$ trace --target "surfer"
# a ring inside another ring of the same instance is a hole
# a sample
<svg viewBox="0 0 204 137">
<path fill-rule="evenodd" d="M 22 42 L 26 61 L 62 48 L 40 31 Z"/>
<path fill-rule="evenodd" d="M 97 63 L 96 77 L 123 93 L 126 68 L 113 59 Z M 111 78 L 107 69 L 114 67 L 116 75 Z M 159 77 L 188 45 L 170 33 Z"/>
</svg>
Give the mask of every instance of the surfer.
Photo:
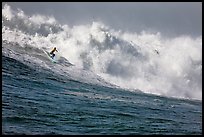
<svg viewBox="0 0 204 137">
<path fill-rule="evenodd" d="M 159 56 L 159 51 L 155 49 L 155 51 Z"/>
<path fill-rule="evenodd" d="M 52 59 L 53 58 L 55 57 L 54 51 L 55 53 L 55 51 L 58 52 L 55 46 L 50 53 Z"/>
</svg>

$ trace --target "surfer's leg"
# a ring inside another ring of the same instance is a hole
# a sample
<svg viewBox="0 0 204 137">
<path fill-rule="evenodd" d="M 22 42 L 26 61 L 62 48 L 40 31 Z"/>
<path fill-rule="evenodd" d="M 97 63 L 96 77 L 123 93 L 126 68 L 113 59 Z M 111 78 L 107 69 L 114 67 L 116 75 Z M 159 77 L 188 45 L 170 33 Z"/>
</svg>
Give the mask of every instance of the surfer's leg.
<svg viewBox="0 0 204 137">
<path fill-rule="evenodd" d="M 52 58 L 56 57 L 55 56 L 54 52 L 52 55 Z"/>
<path fill-rule="evenodd" d="M 53 54 L 50 53 L 50 57 L 52 58 Z"/>
</svg>

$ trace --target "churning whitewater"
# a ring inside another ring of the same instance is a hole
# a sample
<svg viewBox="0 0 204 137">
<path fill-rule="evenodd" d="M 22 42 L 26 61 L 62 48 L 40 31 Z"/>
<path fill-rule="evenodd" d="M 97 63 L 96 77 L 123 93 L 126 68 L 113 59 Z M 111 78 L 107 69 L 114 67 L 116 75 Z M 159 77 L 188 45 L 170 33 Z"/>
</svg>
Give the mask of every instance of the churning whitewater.
<svg viewBox="0 0 204 137">
<path fill-rule="evenodd" d="M 162 96 L 180 98 L 202 100 L 202 36 L 194 38 L 190 36 L 184 35 L 173 38 L 163 38 L 160 33 L 150 33 L 144 30 L 140 33 L 131 33 L 120 30 L 115 30 L 102 22 L 94 22 L 91 24 L 83 24 L 71 27 L 68 24 L 62 25 L 53 17 L 36 14 L 30 16 L 25 14 L 22 10 L 19 9 L 15 11 L 6 3 L 2 9 L 2 55 L 12 58 L 36 69 L 40 67 L 44 68 L 64 77 L 68 77 L 82 82 L 102 85 L 105 86 L 126 89 L 134 92 L 139 91 Z M 49 51 L 56 46 L 59 52 L 56 55 L 59 63 L 53 64 L 48 60 L 43 52 L 43 49 Z"/>
</svg>

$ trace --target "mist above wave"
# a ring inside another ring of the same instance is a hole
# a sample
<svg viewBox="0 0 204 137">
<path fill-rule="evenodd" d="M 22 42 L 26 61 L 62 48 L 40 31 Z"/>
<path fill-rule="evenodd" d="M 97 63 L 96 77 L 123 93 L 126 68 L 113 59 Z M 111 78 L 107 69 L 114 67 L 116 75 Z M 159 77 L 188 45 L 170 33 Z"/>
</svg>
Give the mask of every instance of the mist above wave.
<svg viewBox="0 0 204 137">
<path fill-rule="evenodd" d="M 138 89 L 150 93 L 168 96 L 195 99 L 202 99 L 202 40 L 201 36 L 196 38 L 184 35 L 174 38 L 162 38 L 159 32 L 157 33 L 149 33 L 145 31 L 138 33 L 133 33 L 118 31 L 110 28 L 101 22 L 94 22 L 91 24 L 82 24 L 71 28 L 67 25 L 62 25 L 53 17 L 49 17 L 38 14 L 38 15 L 27 16 L 22 10 L 14 11 L 11 9 L 9 5 L 5 4 L 2 10 L 2 39 L 11 42 L 15 42 L 24 47 L 29 46 L 40 49 L 45 48 L 49 50 L 55 45 L 60 52 L 59 54 L 77 66 L 77 67 L 92 71 L 102 77 L 107 81 L 123 88 L 134 89 Z"/>
</svg>

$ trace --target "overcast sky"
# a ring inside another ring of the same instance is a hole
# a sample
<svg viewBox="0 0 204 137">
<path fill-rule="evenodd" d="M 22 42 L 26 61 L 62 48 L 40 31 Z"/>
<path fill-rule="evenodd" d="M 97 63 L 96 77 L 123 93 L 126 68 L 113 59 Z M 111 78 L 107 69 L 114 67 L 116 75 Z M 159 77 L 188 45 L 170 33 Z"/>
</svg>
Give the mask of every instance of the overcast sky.
<svg viewBox="0 0 204 137">
<path fill-rule="evenodd" d="M 99 20 L 112 28 L 116 30 L 135 32 L 139 33 L 143 30 L 155 32 L 159 31 L 162 35 L 169 36 L 176 36 L 180 35 L 185 34 L 193 36 L 198 36 L 202 35 L 202 2 L 162 2 L 164 3 L 156 2 L 94 2 L 15 2 L 11 2 L 7 4 L 13 9 L 19 8 L 23 10 L 25 14 L 29 15 L 36 14 L 51 15 L 55 17 L 61 24 L 68 24 L 69 26 L 76 25 L 90 24 L 94 20 Z"/>
</svg>

